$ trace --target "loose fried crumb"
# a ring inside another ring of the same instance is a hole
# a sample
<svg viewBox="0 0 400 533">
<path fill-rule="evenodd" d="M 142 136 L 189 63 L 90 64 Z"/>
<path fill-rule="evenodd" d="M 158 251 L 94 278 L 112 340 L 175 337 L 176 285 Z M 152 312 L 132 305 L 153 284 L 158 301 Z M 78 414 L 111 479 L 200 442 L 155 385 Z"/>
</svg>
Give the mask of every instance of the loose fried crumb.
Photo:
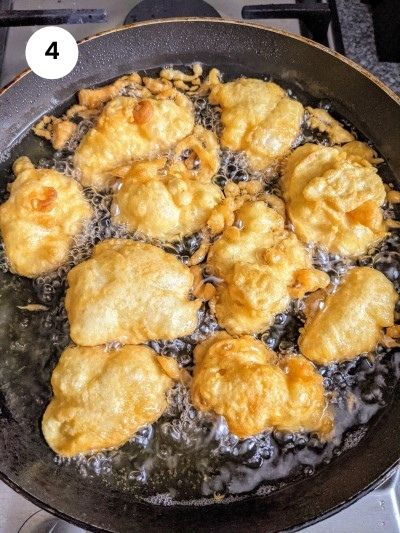
<svg viewBox="0 0 400 533">
<path fill-rule="evenodd" d="M 399 347 L 400 345 L 400 344 L 398 341 L 387 335 L 383 335 L 381 341 L 383 345 L 387 348 L 392 348 Z"/>
<path fill-rule="evenodd" d="M 387 336 L 391 337 L 395 339 L 396 339 L 400 338 L 400 325 L 394 325 L 387 328 L 386 331 Z"/>
<path fill-rule="evenodd" d="M 193 74 L 186 74 L 179 70 L 170 68 L 165 68 L 161 70 L 160 74 L 160 78 L 163 78 L 167 80 L 176 81 L 191 82 L 195 80 L 201 76 L 203 72 L 202 67 L 200 63 L 195 63 L 192 68 Z"/>
<path fill-rule="evenodd" d="M 77 129 L 77 125 L 66 118 L 60 118 L 50 115 L 45 115 L 33 128 L 33 132 L 38 136 L 50 141 L 54 149 L 58 150 L 62 149 L 75 133 Z"/>
<path fill-rule="evenodd" d="M 226 184 L 224 188 L 224 193 L 226 197 L 235 197 L 239 195 L 240 194 L 240 190 L 239 185 L 231 181 L 227 183 Z"/>
<path fill-rule="evenodd" d="M 91 119 L 99 115 L 100 111 L 100 109 L 89 109 L 86 107 L 82 105 L 77 104 L 73 104 L 67 111 L 66 110 L 65 117 L 69 119 L 78 116 L 84 119 Z"/>
<path fill-rule="evenodd" d="M 289 293 L 292 298 L 302 298 L 306 293 L 315 291 L 318 289 L 324 289 L 329 285 L 330 281 L 329 275 L 325 272 L 315 269 L 299 269 L 295 274 L 295 283 L 293 287 L 289 288 Z"/>
<path fill-rule="evenodd" d="M 207 223 L 207 225 L 210 230 L 212 235 L 215 235 L 222 232 L 225 228 L 231 226 L 234 222 L 234 212 L 236 207 L 234 202 L 232 198 L 227 198 L 217 206 L 214 210 L 212 214 Z"/>
<path fill-rule="evenodd" d="M 156 360 L 166 374 L 172 379 L 177 381 L 180 380 L 181 374 L 179 366 L 177 362 L 173 357 L 169 356 L 165 356 L 157 355 Z"/>
<path fill-rule="evenodd" d="M 175 82 L 174 80 L 174 85 L 177 89 L 185 91 L 187 91 L 191 89 L 190 85 L 187 84 L 181 80 L 176 80 Z"/>
<path fill-rule="evenodd" d="M 395 190 L 391 190 L 387 192 L 386 198 L 389 203 L 396 204 L 400 203 L 400 192 Z"/>
<path fill-rule="evenodd" d="M 156 95 L 163 92 L 167 89 L 172 89 L 173 87 L 172 83 L 168 80 L 164 79 L 157 79 L 148 77 L 144 77 L 143 80 L 143 85 L 154 95 Z"/>
<path fill-rule="evenodd" d="M 200 85 L 197 91 L 199 95 L 204 95 L 210 92 L 212 88 L 220 84 L 221 82 L 221 74 L 219 70 L 215 68 L 212 68 L 209 73 L 208 75 L 205 79 Z"/>
<path fill-rule="evenodd" d="M 316 312 L 324 306 L 324 302 L 328 293 L 324 289 L 320 289 L 316 291 L 309 294 L 305 300 L 304 312 L 307 318 L 311 318 Z M 300 329 L 298 333 L 301 333 Z"/>
<path fill-rule="evenodd" d="M 198 250 L 196 250 L 189 260 L 189 266 L 192 266 L 197 265 L 202 262 L 205 258 L 208 252 L 210 245 L 210 244 L 209 240 L 204 239 Z"/>
<path fill-rule="evenodd" d="M 312 128 L 328 134 L 330 141 L 334 144 L 343 144 L 355 140 L 354 135 L 348 131 L 324 109 L 319 108 L 305 107 L 309 115 L 309 123 Z"/>
<path fill-rule="evenodd" d="M 97 109 L 116 96 L 126 87 L 130 85 L 134 85 L 138 86 L 142 84 L 142 81 L 140 75 L 136 73 L 132 73 L 132 74 L 119 78 L 109 85 L 92 89 L 81 89 L 78 94 L 78 98 L 79 104 L 89 109 Z"/>
<path fill-rule="evenodd" d="M 38 311 L 47 311 L 48 309 L 49 308 L 45 306 L 40 304 L 26 304 L 28 305 L 21 306 L 17 306 L 18 309 L 22 310 L 33 311 L 31 312 Z"/>
<path fill-rule="evenodd" d="M 386 224 L 389 229 L 396 229 L 400 228 L 400 222 L 392 219 L 388 219 L 387 221 L 386 219 Z"/>
</svg>

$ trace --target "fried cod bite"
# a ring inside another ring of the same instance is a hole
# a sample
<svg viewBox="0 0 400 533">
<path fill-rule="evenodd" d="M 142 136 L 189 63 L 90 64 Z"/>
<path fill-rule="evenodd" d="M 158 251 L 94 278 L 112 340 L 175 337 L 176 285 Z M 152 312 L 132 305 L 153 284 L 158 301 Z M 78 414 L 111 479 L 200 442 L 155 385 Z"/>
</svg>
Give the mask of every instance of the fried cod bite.
<svg viewBox="0 0 400 533">
<path fill-rule="evenodd" d="M 299 102 L 289 97 L 285 91 L 277 84 L 256 79 L 246 78 L 240 78 L 234 81 L 213 86 L 209 96 L 210 103 L 221 107 L 222 111 L 221 118 L 223 126 L 221 141 L 223 146 L 235 151 L 245 151 L 252 169 L 261 171 L 272 167 L 276 167 L 288 153 L 299 134 L 304 114 L 304 108 Z"/>
<path fill-rule="evenodd" d="M 134 164 L 113 198 L 112 210 L 114 214 L 112 218 L 115 224 L 124 224 L 131 231 L 137 231 L 149 237 L 163 241 L 175 241 L 195 232 L 205 226 L 213 210 L 224 199 L 221 189 L 215 184 L 198 182 L 187 177 L 187 174 L 174 174 L 160 175 L 157 161 Z M 165 167 L 162 160 L 160 161 L 161 169 Z"/>
<path fill-rule="evenodd" d="M 291 298 L 302 298 L 305 293 L 329 285 L 329 276 L 325 273 L 311 268 L 311 259 L 303 246 L 294 234 L 285 230 L 283 217 L 262 201 L 245 202 L 236 213 L 235 225 L 227 228 L 220 239 L 212 245 L 209 252 L 207 265 L 211 273 L 223 281 L 217 286 L 216 295 L 210 303 L 220 325 L 231 334 L 257 333 L 263 331 L 272 323 L 274 316 L 287 308 Z"/>
<path fill-rule="evenodd" d="M 315 313 L 308 316 L 299 339 L 299 347 L 302 354 L 312 361 L 318 364 L 324 364 L 351 359 L 362 353 L 373 351 L 382 338 L 382 328 L 392 326 L 394 322 L 394 311 L 398 296 L 392 284 L 381 272 L 369 267 L 358 267 L 349 270 L 336 292 L 328 295 L 322 300 L 322 304 Z"/>
<path fill-rule="evenodd" d="M 225 417 L 230 431 L 243 439 L 269 429 L 292 432 L 298 431 L 317 432 L 323 437 L 328 438 L 333 426 L 333 419 L 325 396 L 322 377 L 308 360 L 301 356 L 288 356 L 279 360 L 276 353 L 266 348 L 262 342 L 249 336 L 234 338 L 224 332 L 220 332 L 204 341 L 194 349 L 195 365 L 191 389 L 192 400 L 195 407 L 202 411 L 212 412 Z"/>
<path fill-rule="evenodd" d="M 185 161 L 174 154 L 172 164 L 168 165 L 166 158 L 150 161 L 138 162 L 118 170 L 117 174 L 122 178 L 118 191 L 114 194 L 112 207 L 113 221 L 117 224 L 125 224 L 130 231 L 137 231 L 152 238 L 164 241 L 173 241 L 198 231 L 207 224 L 213 210 L 223 199 L 221 189 L 210 181 L 218 169 L 219 163 L 218 158 L 219 148 L 215 134 L 197 125 L 194 134 L 181 141 L 176 148 L 176 155 L 189 149 L 194 157 L 189 156 Z"/>
<path fill-rule="evenodd" d="M 127 345 L 116 351 L 105 351 L 103 347 L 69 347 L 64 350 L 57 365 L 52 374 L 51 383 L 53 390 L 53 397 L 44 414 L 42 422 L 42 431 L 47 442 L 54 452 L 62 456 L 70 457 L 80 454 L 91 453 L 119 447 L 126 443 L 141 426 L 155 422 L 163 413 L 167 406 L 166 394 L 173 385 L 173 380 L 165 370 L 162 359 L 170 359 L 177 368 L 177 363 L 171 358 L 159 356 L 149 347 Z"/>
<path fill-rule="evenodd" d="M 65 304 L 70 324 L 70 334 L 73 341 L 80 346 L 94 346 L 113 341 L 118 341 L 124 344 L 133 344 L 144 343 L 152 339 L 171 339 L 190 334 L 194 331 L 197 325 L 197 312 L 201 304 L 200 300 L 190 300 L 189 296 L 193 283 L 193 276 L 188 267 L 184 265 L 174 256 L 153 245 L 125 239 L 111 239 L 102 242 L 95 247 L 91 258 L 74 267 L 68 274 L 69 287 L 66 293 Z"/>
<path fill-rule="evenodd" d="M 318 108 L 306 107 L 307 114 L 308 116 L 307 121 L 310 127 L 324 133 L 327 133 L 329 139 L 332 144 L 341 144 L 350 142 L 355 140 L 354 135 L 346 129 L 324 109 Z"/>
<path fill-rule="evenodd" d="M 287 203 L 287 210 L 297 235 L 303 242 L 314 242 L 326 247 L 328 251 L 346 256 L 355 256 L 364 253 L 368 247 L 385 237 L 387 229 L 381 208 L 386 196 L 384 185 L 373 164 L 375 155 L 372 150 L 361 142 L 353 141 L 341 147 L 328 147 L 312 144 L 306 144 L 296 149 L 289 157 L 286 164 L 283 177 L 284 196 Z"/>
<path fill-rule="evenodd" d="M 28 157 L 19 157 L 12 166 L 16 179 L 9 186 L 10 198 L 0 206 L 0 229 L 11 271 L 19 275 L 33 278 L 56 269 L 66 261 L 75 236 L 83 230 L 84 224 L 92 217 L 92 209 L 82 193 L 81 187 L 76 181 L 52 169 L 36 169 Z"/>
<path fill-rule="evenodd" d="M 74 162 L 80 173 L 80 181 L 85 186 L 90 186 L 101 189 L 110 185 L 113 180 L 113 170 L 134 160 L 148 158 L 171 148 L 180 140 L 192 133 L 194 126 L 194 117 L 192 105 L 188 98 L 180 93 L 179 98 L 171 99 L 162 99 L 148 98 L 140 100 L 134 97 L 118 96 L 107 103 L 100 115 L 96 124 L 83 138 L 75 153 Z"/>
</svg>

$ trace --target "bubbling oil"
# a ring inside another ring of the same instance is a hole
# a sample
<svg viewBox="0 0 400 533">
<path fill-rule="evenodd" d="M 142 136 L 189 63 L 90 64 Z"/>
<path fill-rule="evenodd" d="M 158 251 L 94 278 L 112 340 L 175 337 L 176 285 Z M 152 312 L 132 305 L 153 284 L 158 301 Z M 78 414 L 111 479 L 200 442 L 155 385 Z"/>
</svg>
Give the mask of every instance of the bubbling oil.
<svg viewBox="0 0 400 533">
<path fill-rule="evenodd" d="M 328 442 L 321 442 L 316 434 L 265 432 L 247 439 L 241 439 L 230 433 L 223 417 L 197 411 L 191 403 L 188 388 L 178 383 L 169 393 L 167 410 L 155 424 L 143 427 L 120 449 L 67 459 L 58 457 L 53 458 L 59 468 L 75 468 L 82 477 L 100 478 L 108 487 L 121 489 L 155 504 L 174 505 L 185 503 L 196 505 L 218 501 L 228 502 L 246 493 L 268 494 L 299 478 L 312 476 L 319 465 L 328 463 L 349 448 L 356 446 L 367 430 L 369 420 L 387 403 L 400 372 L 400 358 L 398 353 L 379 347 L 373 357 L 359 357 L 349 362 L 319 367 L 328 396 L 335 413 L 336 426 L 334 438 Z M 93 208 L 95 217 L 75 239 L 68 262 L 52 273 L 41 276 L 32 281 L 31 303 L 40 303 L 49 308 L 35 317 L 40 337 L 53 348 L 38 380 L 45 378 L 45 389 L 41 393 L 43 408 L 49 399 L 49 376 L 62 351 L 70 343 L 68 322 L 64 304 L 67 274 L 72 267 L 90 257 L 93 247 L 104 239 L 127 238 L 156 244 L 186 263 L 201 244 L 202 234 L 196 234 L 167 245 L 113 224 L 110 209 L 113 191 L 98 192 L 86 187 L 83 192 Z M 400 291 L 400 242 L 396 233 L 392 233 L 386 240 L 355 261 L 330 254 L 315 245 L 310 248 L 315 266 L 329 274 L 334 291 L 349 267 L 356 265 L 373 266 L 384 273 Z M 266 346 L 282 354 L 298 352 L 297 338 L 305 319 L 303 301 L 293 301 L 287 311 L 276 316 L 274 323 L 269 329 L 258 336 Z M 196 345 L 220 328 L 205 303 L 199 311 L 199 326 L 192 335 L 168 341 L 150 341 L 149 345 L 159 354 L 172 356 L 191 373 L 193 366 L 193 350 Z M 262 176 L 251 172 L 243 155 L 223 149 L 221 153 L 220 168 L 213 181 L 223 189 L 228 181 L 238 182 L 254 179 L 263 180 Z M 83 136 L 94 125 L 94 120 L 83 119 L 79 123 L 76 133 L 63 151 L 56 152 L 52 158 L 39 160 L 39 166 L 59 170 L 74 179 L 80 178 L 73 164 L 73 154 Z M 221 131 L 220 112 L 203 97 L 193 97 L 196 122 L 220 135 Z M 326 144 L 327 138 L 304 127 L 297 143 L 314 142 Z M 265 185 L 265 191 L 282 197 L 277 172 Z M 8 268 L 2 244 L 0 250 L 0 273 L 6 273 Z M 29 341 L 23 336 L 13 341 L 12 351 L 17 353 L 19 344 Z M 117 350 L 119 344 L 107 343 L 106 350 Z M 387 206 L 387 218 L 393 214 Z M 25 318 L 25 326 L 29 327 L 29 319 Z"/>
</svg>

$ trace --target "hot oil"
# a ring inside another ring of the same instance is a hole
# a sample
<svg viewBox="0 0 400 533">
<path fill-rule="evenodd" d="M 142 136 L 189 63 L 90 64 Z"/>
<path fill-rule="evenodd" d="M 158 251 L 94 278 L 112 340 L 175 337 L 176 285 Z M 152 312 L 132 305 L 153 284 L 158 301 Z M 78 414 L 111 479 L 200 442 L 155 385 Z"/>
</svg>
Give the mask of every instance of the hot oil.
<svg viewBox="0 0 400 533">
<path fill-rule="evenodd" d="M 300 477 L 312 476 L 316 469 L 351 447 L 356 446 L 367 430 L 369 421 L 390 399 L 393 387 L 399 374 L 399 355 L 379 347 L 374 357 L 360 357 L 353 361 L 319 368 L 335 414 L 336 426 L 334 439 L 327 443 L 321 442 L 316 435 L 267 432 L 251 438 L 241 440 L 230 433 L 223 418 L 197 411 L 191 404 L 187 388 L 180 383 L 169 393 L 169 408 L 157 423 L 144 427 L 121 449 L 70 459 L 54 458 L 59 468 L 76 470 L 84 477 L 96 478 L 112 489 L 117 488 L 154 503 L 166 505 L 188 503 L 199 505 L 213 501 L 228 501 L 252 490 L 264 495 Z M 2 344 L 11 347 L 0 371 L 0 378 L 10 381 L 6 401 L 12 416 L 31 417 L 32 427 L 50 458 L 51 454 L 44 442 L 37 424 L 51 394 L 49 385 L 51 373 L 62 351 L 70 343 L 68 323 L 63 301 L 68 270 L 90 256 L 93 246 L 104 239 L 117 237 L 148 241 L 142 235 L 128 233 L 124 228 L 113 224 L 110 213 L 112 189 L 100 194 L 88 188 L 84 191 L 95 212 L 94 220 L 76 240 L 69 261 L 55 272 L 31 281 L 11 275 L 7 270 L 4 251 L 0 250 L 0 266 L 3 303 L 0 318 L 13 316 L 15 320 L 4 329 Z M 394 231 L 389 238 L 355 262 L 331 255 L 317 247 L 311 248 L 315 266 L 329 273 L 334 290 L 349 267 L 356 264 L 372 266 L 384 272 L 399 291 L 400 241 Z M 148 344 L 159 354 L 172 356 L 188 371 L 192 371 L 194 346 L 219 329 L 206 304 L 199 311 L 199 326 L 193 335 L 167 342 L 152 341 Z M 258 336 L 266 345 L 281 354 L 298 352 L 297 340 L 299 329 L 304 323 L 303 302 L 294 301 L 286 313 L 278 314 L 271 329 Z M 250 172 L 242 155 L 222 150 L 220 170 L 214 180 L 222 189 L 230 181 L 239 182 L 263 178 Z M 54 158 L 40 160 L 40 166 L 54 168 L 74 178 L 78 177 L 73 166 L 73 153 L 81 138 L 93 124 L 93 120 L 80 121 L 78 132 L 63 152 L 55 153 Z M 203 97 L 194 99 L 196 122 L 219 134 L 221 130 L 220 114 Z M 195 234 L 171 245 L 156 243 L 185 263 L 201 244 L 201 234 Z M 30 369 L 29 388 L 36 392 L 36 407 L 32 412 L 31 395 L 14 394 L 16 376 L 22 376 Z M 324 136 L 305 129 L 297 143 L 313 142 L 326 143 Z M 48 310 L 35 313 L 16 310 L 14 306 L 41 302 Z M 265 187 L 268 192 L 280 195 L 278 175 L 271 177 Z M 105 350 L 119 349 L 115 343 L 108 343 Z M 388 175 L 384 177 L 388 183 L 392 178 Z M 32 368 L 36 370 L 32 383 Z"/>
</svg>

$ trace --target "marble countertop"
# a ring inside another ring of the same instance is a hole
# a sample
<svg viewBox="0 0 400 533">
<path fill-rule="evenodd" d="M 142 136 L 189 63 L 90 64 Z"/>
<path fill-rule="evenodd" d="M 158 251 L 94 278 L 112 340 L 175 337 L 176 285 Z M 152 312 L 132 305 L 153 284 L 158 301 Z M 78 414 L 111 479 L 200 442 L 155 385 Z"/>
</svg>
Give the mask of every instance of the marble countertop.
<svg viewBox="0 0 400 533">
<path fill-rule="evenodd" d="M 374 74 L 395 92 L 400 95 L 400 63 L 384 62 L 380 62 L 377 56 L 374 38 L 374 34 L 372 16 L 368 5 L 362 4 L 360 0 L 336 0 L 337 7 L 342 33 L 346 56 L 358 63 Z"/>
</svg>

